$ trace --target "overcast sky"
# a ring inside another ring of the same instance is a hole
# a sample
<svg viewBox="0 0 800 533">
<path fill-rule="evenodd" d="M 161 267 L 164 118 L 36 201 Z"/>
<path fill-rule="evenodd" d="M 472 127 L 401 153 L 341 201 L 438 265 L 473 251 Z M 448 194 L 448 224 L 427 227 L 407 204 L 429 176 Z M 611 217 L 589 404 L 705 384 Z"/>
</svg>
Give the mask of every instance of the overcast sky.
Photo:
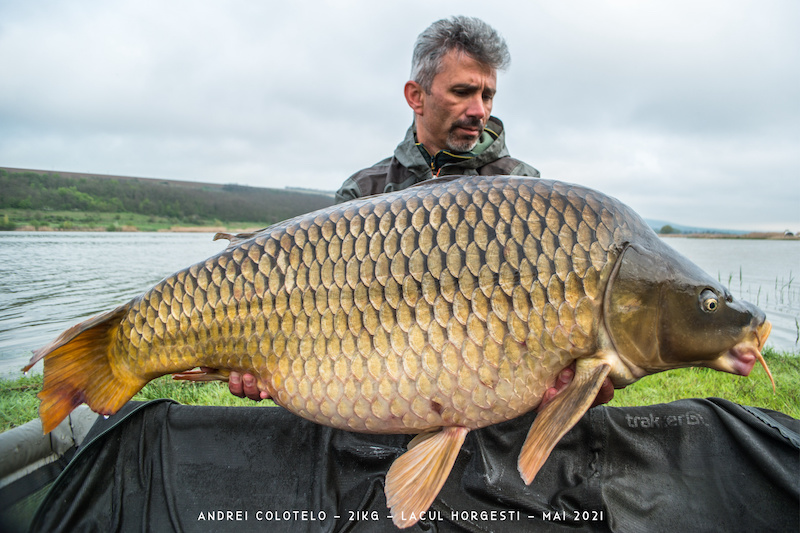
<svg viewBox="0 0 800 533">
<path fill-rule="evenodd" d="M 509 70 L 499 75 L 494 114 L 505 122 L 510 153 L 538 168 L 544 177 L 582 183 L 621 199 L 647 218 L 703 227 L 777 231 L 800 230 L 800 2 L 794 0 L 586 1 L 328 1 L 88 0 L 17 2 L 0 0 L 0 166 L 243 184 L 267 187 L 294 186 L 335 190 L 348 175 L 391 154 L 413 118 L 401 92 L 409 73 L 412 42 L 434 20 L 458 14 L 482 17 L 506 38 L 513 58 Z"/>
</svg>

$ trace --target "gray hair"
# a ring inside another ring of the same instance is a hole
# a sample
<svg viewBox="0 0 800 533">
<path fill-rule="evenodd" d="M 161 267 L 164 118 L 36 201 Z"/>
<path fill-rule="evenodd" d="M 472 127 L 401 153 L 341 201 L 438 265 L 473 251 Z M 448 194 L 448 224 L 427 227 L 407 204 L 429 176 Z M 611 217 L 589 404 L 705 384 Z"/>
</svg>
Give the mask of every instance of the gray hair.
<svg viewBox="0 0 800 533">
<path fill-rule="evenodd" d="M 434 77 L 439 72 L 443 57 L 451 50 L 465 53 L 475 60 L 496 70 L 501 70 L 507 67 L 510 62 L 510 54 L 504 39 L 490 26 L 478 18 L 458 16 L 447 19 L 443 19 L 435 22 L 419 35 L 415 43 L 412 61 L 411 80 L 418 82 L 425 92 L 430 93 Z"/>
</svg>

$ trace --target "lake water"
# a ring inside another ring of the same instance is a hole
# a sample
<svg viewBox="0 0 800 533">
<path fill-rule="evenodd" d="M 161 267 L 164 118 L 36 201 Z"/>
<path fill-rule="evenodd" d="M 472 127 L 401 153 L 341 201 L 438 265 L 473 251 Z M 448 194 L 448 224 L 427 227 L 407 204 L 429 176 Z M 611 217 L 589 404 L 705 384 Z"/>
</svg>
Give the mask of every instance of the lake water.
<svg viewBox="0 0 800 533">
<path fill-rule="evenodd" d="M 173 233 L 104 233 L 0 232 L 0 376 L 15 377 L 30 357 L 31 351 L 48 343 L 64 330 L 78 322 L 122 304 L 173 272 L 206 258 L 224 249 L 228 241 L 211 241 L 211 234 Z M 774 327 L 768 343 L 781 350 L 798 351 L 798 322 L 800 318 L 800 281 L 795 279 L 800 270 L 800 241 L 730 240 L 670 238 L 667 242 L 730 288 L 734 295 L 755 303 L 765 311 Z M 34 370 L 41 371 L 41 363 Z"/>
</svg>

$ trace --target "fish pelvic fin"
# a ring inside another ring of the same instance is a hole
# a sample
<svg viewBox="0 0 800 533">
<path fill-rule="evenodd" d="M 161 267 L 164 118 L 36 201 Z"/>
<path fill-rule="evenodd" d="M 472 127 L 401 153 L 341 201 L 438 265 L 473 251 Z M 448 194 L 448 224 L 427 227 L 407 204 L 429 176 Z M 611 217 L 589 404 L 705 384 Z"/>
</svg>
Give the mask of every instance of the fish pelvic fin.
<svg viewBox="0 0 800 533">
<path fill-rule="evenodd" d="M 582 359 L 577 361 L 575 375 L 571 383 L 550 402 L 535 419 L 523 444 L 518 461 L 518 469 L 525 483 L 530 484 L 558 442 L 580 419 L 590 407 L 611 368 L 609 364 L 596 359 Z"/>
<path fill-rule="evenodd" d="M 388 506 L 391 510 L 393 523 L 399 528 L 406 528 L 415 524 L 419 519 L 421 514 L 427 511 L 444 484 L 452 468 L 469 429 L 464 427 L 445 427 L 439 433 L 427 434 L 406 452 L 394 461 L 386 476 L 385 491 Z"/>
<path fill-rule="evenodd" d="M 27 372 L 39 360 L 44 360 L 44 382 L 42 391 L 37 395 L 40 400 L 39 413 L 44 433 L 49 433 L 78 405 L 85 403 L 96 412 L 107 415 L 115 413 L 135 394 L 143 387 L 146 381 L 130 377 L 123 378 L 115 374 L 109 359 L 110 347 L 115 338 L 115 332 L 123 316 L 128 312 L 129 303 L 114 310 L 94 317 L 72 327 L 46 346 L 34 352 L 34 356 L 23 370 Z"/>
<path fill-rule="evenodd" d="M 440 433 L 441 429 L 429 432 L 421 433 L 415 436 L 407 445 L 407 449 L 410 450 L 423 442 L 436 435 Z"/>
<path fill-rule="evenodd" d="M 219 381 L 228 382 L 231 370 L 225 369 L 218 369 L 207 367 L 202 367 L 198 369 L 195 369 L 173 374 L 172 376 L 174 380 L 182 380 L 196 382 L 202 382 Z"/>
</svg>

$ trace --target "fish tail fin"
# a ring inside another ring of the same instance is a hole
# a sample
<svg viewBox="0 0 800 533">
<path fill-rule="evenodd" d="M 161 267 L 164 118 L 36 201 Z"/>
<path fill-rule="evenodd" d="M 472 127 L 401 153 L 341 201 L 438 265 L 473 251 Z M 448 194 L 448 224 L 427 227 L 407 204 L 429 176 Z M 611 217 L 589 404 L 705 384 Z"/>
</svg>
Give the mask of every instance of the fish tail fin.
<svg viewBox="0 0 800 533">
<path fill-rule="evenodd" d="M 131 397 L 143 387 L 147 380 L 130 376 L 118 376 L 111 365 L 109 356 L 116 329 L 129 308 L 128 303 L 114 310 L 94 317 L 67 330 L 51 343 L 37 351 L 23 371 L 27 372 L 39 360 L 44 359 L 44 386 L 38 396 L 41 401 L 39 411 L 44 433 L 49 433 L 78 405 L 85 403 L 93 410 L 101 414 L 112 414 L 119 410 Z"/>
</svg>

